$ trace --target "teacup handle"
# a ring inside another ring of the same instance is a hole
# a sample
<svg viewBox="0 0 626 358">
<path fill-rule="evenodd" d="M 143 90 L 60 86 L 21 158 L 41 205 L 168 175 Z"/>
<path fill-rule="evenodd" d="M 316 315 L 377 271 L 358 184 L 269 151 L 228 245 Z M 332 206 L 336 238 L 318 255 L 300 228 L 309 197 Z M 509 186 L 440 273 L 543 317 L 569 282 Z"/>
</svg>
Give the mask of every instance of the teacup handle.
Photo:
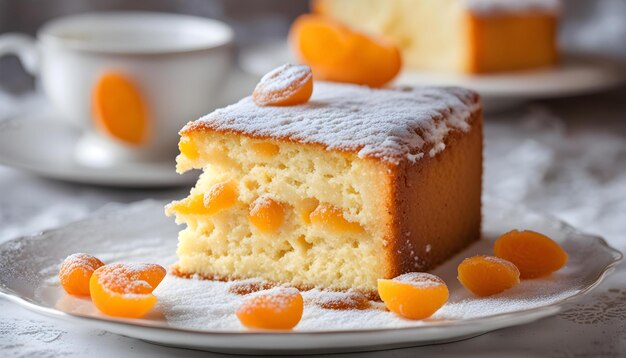
<svg viewBox="0 0 626 358">
<path fill-rule="evenodd" d="M 0 57 L 7 55 L 16 55 L 20 60 L 25 70 L 32 75 L 37 75 L 39 68 L 39 54 L 35 39 L 28 35 L 17 33 L 8 33 L 0 35 Z"/>
</svg>

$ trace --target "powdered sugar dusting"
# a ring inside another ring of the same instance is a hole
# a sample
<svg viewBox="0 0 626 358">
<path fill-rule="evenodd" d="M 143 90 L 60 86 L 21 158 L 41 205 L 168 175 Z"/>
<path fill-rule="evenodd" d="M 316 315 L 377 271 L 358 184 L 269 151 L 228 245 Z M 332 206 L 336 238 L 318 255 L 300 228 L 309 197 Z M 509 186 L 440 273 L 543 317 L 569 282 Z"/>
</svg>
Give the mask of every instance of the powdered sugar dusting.
<svg viewBox="0 0 626 358">
<path fill-rule="evenodd" d="M 445 285 L 445 282 L 440 278 L 432 274 L 423 272 L 413 272 L 409 273 L 406 273 L 396 277 L 392 280 L 399 282 L 409 284 L 412 286 L 420 288 L 433 287 Z"/>
<path fill-rule="evenodd" d="M 83 270 L 85 272 L 92 272 L 103 264 L 96 258 L 91 255 L 84 253 L 76 253 L 68 256 L 64 261 L 61 267 L 59 274 L 61 277 L 68 275 L 72 271 L 79 269 Z"/>
<path fill-rule="evenodd" d="M 485 260 L 507 266 L 510 268 L 514 269 L 514 271 L 518 271 L 517 267 L 511 262 L 507 260 L 494 256 L 483 256 Z"/>
<path fill-rule="evenodd" d="M 275 69 L 264 75 L 254 90 L 252 98 L 256 104 L 260 106 L 271 105 L 277 102 L 284 100 L 304 86 L 309 81 L 312 79 L 312 72 L 309 66 L 301 65 L 285 64 Z"/>
<path fill-rule="evenodd" d="M 478 110 L 477 95 L 469 90 L 454 88 L 423 87 L 395 89 L 373 89 L 361 86 L 323 82 L 316 82 L 314 92 L 309 102 L 301 105 L 282 107 L 258 107 L 249 96 L 230 106 L 220 109 L 184 127 L 182 132 L 204 128 L 227 132 L 231 131 L 258 137 L 267 137 L 319 144 L 331 150 L 350 151 L 357 152 L 359 157 L 372 157 L 396 164 L 404 160 L 416 160 L 421 158 L 425 151 L 435 150 L 431 155 L 435 155 L 446 147 L 442 145 L 450 130 L 469 132 L 470 126 L 468 122 L 473 112 Z"/>
<path fill-rule="evenodd" d="M 307 300 L 304 302 L 313 304 L 325 309 L 344 310 L 353 310 L 351 309 L 363 310 L 370 307 L 370 301 L 361 293 L 353 291 L 343 292 L 338 292 L 315 289 L 306 292 Z"/>
<path fill-rule="evenodd" d="M 279 284 L 271 282 L 258 278 L 250 278 L 252 279 L 247 279 L 235 281 L 230 281 L 228 291 L 233 294 L 244 295 L 259 291 L 271 289 Z"/>
<path fill-rule="evenodd" d="M 229 183 L 227 182 L 221 182 L 211 186 L 204 194 L 203 197 L 203 202 L 205 207 L 211 207 L 211 201 L 215 198 L 217 198 L 220 194 L 224 192 L 226 188 Z M 168 204 L 168 206 L 170 205 L 172 204 Z"/>
<path fill-rule="evenodd" d="M 264 308 L 273 310 L 277 312 L 281 312 L 288 308 L 300 293 L 296 288 L 290 287 L 275 287 L 270 289 L 256 292 L 250 294 L 246 301 L 239 309 L 241 312 L 250 313 L 257 308 Z"/>
<path fill-rule="evenodd" d="M 382 303 L 370 300 L 366 309 L 334 309 L 324 308 L 318 303 L 346 299 L 349 293 L 330 292 L 316 289 L 301 292 L 305 303 L 303 316 L 295 331 L 318 331 L 354 329 L 396 328 L 427 325 L 439 321 L 472 319 L 496 314 L 519 311 L 547 305 L 569 297 L 577 290 L 564 275 L 558 274 L 550 278 L 523 281 L 517 286 L 500 294 L 484 298 L 476 298 L 456 284 L 454 276 L 449 277 L 450 291 L 450 300 L 429 319 L 420 321 L 407 320 L 387 311 Z M 232 283 L 193 279 L 184 279 L 168 275 L 154 293 L 158 298 L 157 309 L 163 313 L 168 323 L 175 327 L 209 330 L 244 330 L 234 314 L 249 297 L 266 294 L 267 290 L 244 296 L 230 293 L 228 288 Z"/>
<path fill-rule="evenodd" d="M 301 65 L 285 64 L 271 71 L 263 76 L 260 81 L 259 86 L 255 87 L 258 89 L 262 87 L 263 90 L 275 92 L 284 91 L 295 85 L 300 84 L 312 77 L 312 74 L 309 66 Z"/>
<path fill-rule="evenodd" d="M 138 294 L 144 294 L 149 293 L 152 288 L 151 284 L 142 278 L 142 273 L 158 270 L 164 270 L 159 265 L 153 264 L 130 263 L 124 264 L 111 264 L 104 267 L 98 271 L 98 281 L 103 288 L 117 294 L 122 294 L 128 297 Z"/>
<path fill-rule="evenodd" d="M 260 210 L 267 209 L 276 202 L 268 195 L 262 195 L 253 202 L 251 203 L 250 208 L 250 214 L 253 215 L 257 215 L 259 211 Z"/>
<path fill-rule="evenodd" d="M 504 13 L 512 13 L 530 11 L 536 11 L 554 13 L 559 12 L 561 7 L 561 0 L 463 0 L 463 4 L 472 11 L 479 14 L 487 14 L 495 12 Z"/>
</svg>

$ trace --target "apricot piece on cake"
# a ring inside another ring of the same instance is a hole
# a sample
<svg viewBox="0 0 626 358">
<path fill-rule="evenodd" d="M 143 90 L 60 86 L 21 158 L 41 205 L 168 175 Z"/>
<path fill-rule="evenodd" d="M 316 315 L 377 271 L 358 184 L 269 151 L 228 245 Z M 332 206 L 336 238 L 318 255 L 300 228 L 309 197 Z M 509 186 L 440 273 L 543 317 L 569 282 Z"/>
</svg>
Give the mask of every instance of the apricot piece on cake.
<svg viewBox="0 0 626 358">
<path fill-rule="evenodd" d="M 256 228 L 262 232 L 271 233 L 277 231 L 284 222 L 284 206 L 279 202 L 267 196 L 261 196 L 251 204 L 249 214 L 249 219 Z"/>
<path fill-rule="evenodd" d="M 310 67 L 305 65 L 299 65 L 285 64 L 264 75 L 254 90 L 252 97 L 255 103 L 260 106 L 287 106 L 299 104 L 307 102 L 311 96 L 313 89 L 313 84 L 312 73 Z"/>
<path fill-rule="evenodd" d="M 348 232 L 359 233 L 363 231 L 363 229 L 359 223 L 349 221 L 345 218 L 341 209 L 331 205 L 322 204 L 310 213 L 310 222 L 324 227 L 332 232 Z"/>
</svg>

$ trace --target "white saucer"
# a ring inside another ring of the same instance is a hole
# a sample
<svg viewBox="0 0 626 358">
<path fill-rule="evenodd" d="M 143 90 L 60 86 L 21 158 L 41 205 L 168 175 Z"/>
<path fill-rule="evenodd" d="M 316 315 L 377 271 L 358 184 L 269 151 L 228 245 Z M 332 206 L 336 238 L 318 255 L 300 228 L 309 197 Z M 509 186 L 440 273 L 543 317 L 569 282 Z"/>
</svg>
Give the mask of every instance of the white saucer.
<svg viewBox="0 0 626 358">
<path fill-rule="evenodd" d="M 425 72 L 407 70 L 401 73 L 395 81 L 398 85 L 421 85 L 458 86 L 473 89 L 479 93 L 487 110 L 495 110 L 534 99 L 545 99 L 590 94 L 610 89 L 624 83 L 626 79 L 626 68 L 613 60 L 597 56 L 587 55 L 565 54 L 558 66 L 552 68 L 493 74 L 471 75 Z"/>
<path fill-rule="evenodd" d="M 198 173 L 189 173 L 181 176 L 175 172 L 175 159 L 165 162 L 126 164 L 114 164 L 104 167 L 93 167 L 82 164 L 75 160 L 74 149 L 80 137 L 80 133 L 73 128 L 60 121 L 49 118 L 34 118 L 29 115 L 22 115 L 0 122 L 0 164 L 26 171 L 45 177 L 78 183 L 124 187 L 154 187 L 191 185 L 197 178 Z"/>
<path fill-rule="evenodd" d="M 0 244 L 0 295 L 36 312 L 89 328 L 96 328 L 131 337 L 166 345 L 232 353 L 306 353 L 374 350 L 447 342 L 475 336 L 501 328 L 525 324 L 556 313 L 564 303 L 593 289 L 623 256 L 600 238 L 585 234 L 551 217 L 523 210 L 517 205 L 506 204 L 487 198 L 484 202 L 483 238 L 433 271 L 445 280 L 450 290 L 450 300 L 430 319 L 419 321 L 405 320 L 376 307 L 361 311 L 342 311 L 315 309 L 305 303 L 303 319 L 293 332 L 247 331 L 235 319 L 235 310 L 245 297 L 226 293 L 228 283 L 182 279 L 168 275 L 154 293 L 160 301 L 145 318 L 139 319 L 121 319 L 106 316 L 98 312 L 89 299 L 67 295 L 61 288 L 57 277 L 59 265 L 67 255 L 78 252 L 91 253 L 106 262 L 152 262 L 167 266 L 175 262 L 176 236 L 180 228 L 163 215 L 163 202 L 145 201 L 123 206 L 116 204 L 103 208 L 87 219 L 31 237 L 25 237 Z M 525 228 L 545 233 L 561 244 L 570 256 L 566 266 L 549 277 L 524 281 L 514 288 L 494 296 L 483 298 L 474 297 L 458 284 L 456 267 L 463 258 L 480 253 L 489 253 L 497 236 L 513 228 Z"/>
<path fill-rule="evenodd" d="M 624 66 L 613 60 L 593 55 L 563 54 L 560 64 L 553 68 L 495 74 L 475 75 L 429 72 L 421 72 L 409 69 L 402 71 L 393 83 L 400 85 L 420 85 L 459 86 L 472 89 L 480 93 L 486 111 L 500 110 L 533 99 L 542 99 L 590 94 L 609 89 L 626 82 L 626 70 Z M 261 75 L 272 69 L 285 63 L 297 61 L 283 41 L 247 49 L 242 55 L 241 65 L 248 72 Z"/>
</svg>

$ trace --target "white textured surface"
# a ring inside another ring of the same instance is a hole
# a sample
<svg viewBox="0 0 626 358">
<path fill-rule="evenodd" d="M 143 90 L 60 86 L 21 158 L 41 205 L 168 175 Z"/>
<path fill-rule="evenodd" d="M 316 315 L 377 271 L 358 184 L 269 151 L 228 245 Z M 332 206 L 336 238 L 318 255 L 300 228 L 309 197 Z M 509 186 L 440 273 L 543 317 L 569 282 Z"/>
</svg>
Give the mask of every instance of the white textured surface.
<svg viewBox="0 0 626 358">
<path fill-rule="evenodd" d="M 626 224 L 624 220 L 626 209 L 626 90 L 605 95 L 571 99 L 527 107 L 503 115 L 486 117 L 486 175 L 484 187 L 487 192 L 538 210 L 551 213 L 586 231 L 603 235 L 618 249 L 626 251 Z M 365 357 L 390 356 L 427 356 L 444 357 L 469 353 L 480 357 L 522 356 L 593 357 L 597 356 L 616 357 L 626 353 L 626 323 L 623 318 L 626 314 L 626 264 L 622 263 L 608 280 L 591 294 L 574 302 L 560 315 L 531 324 L 502 330 L 457 343 L 392 351 L 358 354 Z M 0 241 L 52 227 L 80 218 L 109 201 L 128 202 L 150 197 L 166 199 L 180 197 L 183 191 L 126 191 L 72 185 L 35 178 L 6 168 L 0 168 Z M 36 315 L 5 300 L 0 300 L 0 355 L 9 357 L 104 356 L 147 356 L 154 357 L 177 356 L 206 357 L 212 354 L 158 346 Z M 0 111 L 19 111 L 13 100 L 0 94 Z"/>
<path fill-rule="evenodd" d="M 431 156 L 444 149 L 443 140 L 450 130 L 468 131 L 470 127 L 467 122 L 476 106 L 472 100 L 475 95 L 470 91 L 458 88 L 435 88 L 429 87 L 400 90 L 375 90 L 362 86 L 316 82 L 313 94 L 309 102 L 303 105 L 283 107 L 259 107 L 248 96 L 237 103 L 215 111 L 188 125 L 183 130 L 206 127 L 222 131 L 244 132 L 253 136 L 268 137 L 320 144 L 331 150 L 356 151 L 360 157 L 374 157 L 393 163 L 409 158 L 417 159 L 423 155 L 422 148 L 428 148 Z"/>
</svg>

